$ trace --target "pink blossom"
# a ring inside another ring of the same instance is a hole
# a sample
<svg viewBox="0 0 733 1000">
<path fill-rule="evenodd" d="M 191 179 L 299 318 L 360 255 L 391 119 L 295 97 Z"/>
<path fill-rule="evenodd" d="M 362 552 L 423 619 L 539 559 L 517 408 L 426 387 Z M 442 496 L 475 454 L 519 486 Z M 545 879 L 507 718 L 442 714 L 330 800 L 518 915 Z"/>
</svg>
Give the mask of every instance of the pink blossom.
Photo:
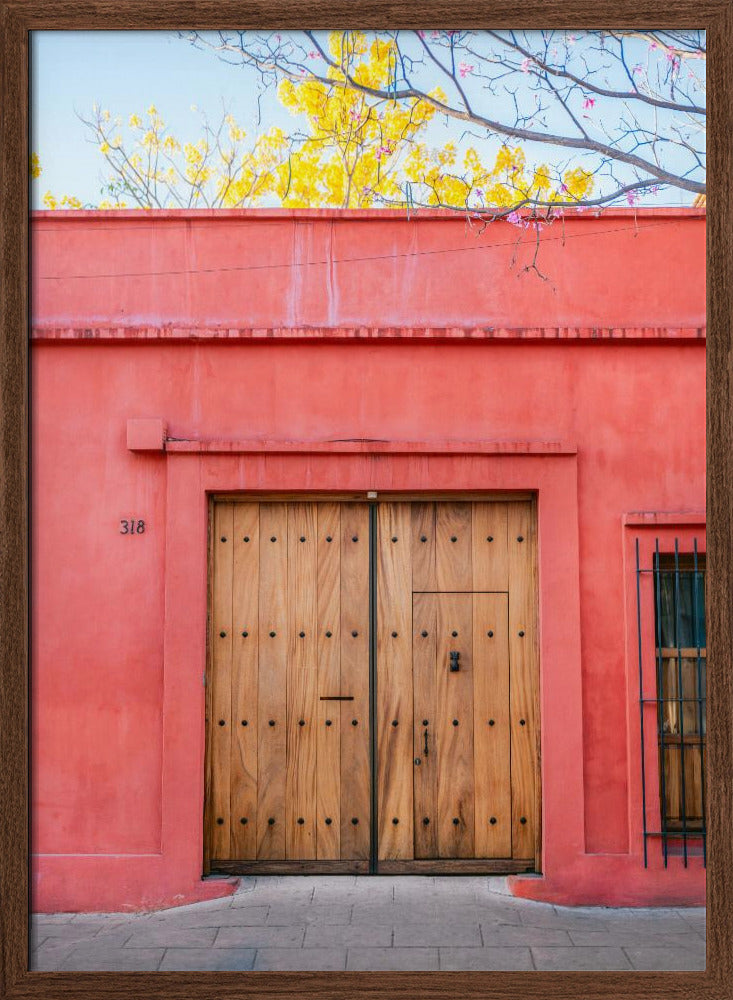
<svg viewBox="0 0 733 1000">
<path fill-rule="evenodd" d="M 308 53 L 308 57 L 311 59 L 315 59 L 320 58 L 320 54 L 317 50 L 313 50 Z"/>
<path fill-rule="evenodd" d="M 462 78 L 464 78 L 474 70 L 474 66 L 466 63 L 462 61 L 459 65 L 459 73 Z"/>
<path fill-rule="evenodd" d="M 595 99 L 591 97 L 587 97 L 583 103 L 583 108 L 588 109 L 594 107 L 595 103 Z"/>
<path fill-rule="evenodd" d="M 525 73 L 529 72 L 530 62 L 529 57 L 525 57 L 522 62 L 520 66 L 521 72 Z"/>
<path fill-rule="evenodd" d="M 518 211 L 514 210 L 506 216 L 506 221 L 513 225 L 526 228 L 526 224 Z"/>
<path fill-rule="evenodd" d="M 421 30 L 418 30 L 417 33 L 420 38 L 423 39 L 425 38 L 425 31 Z"/>
<path fill-rule="evenodd" d="M 643 68 L 642 64 L 638 64 L 633 67 L 632 73 L 634 74 L 638 74 L 642 72 Z"/>
<path fill-rule="evenodd" d="M 436 40 L 440 38 L 440 31 L 436 30 L 431 31 L 431 38 L 432 40 Z"/>
<path fill-rule="evenodd" d="M 630 206 L 634 206 L 638 201 L 640 197 L 639 193 L 636 191 L 628 191 L 626 194 L 626 198 L 627 202 Z"/>
</svg>

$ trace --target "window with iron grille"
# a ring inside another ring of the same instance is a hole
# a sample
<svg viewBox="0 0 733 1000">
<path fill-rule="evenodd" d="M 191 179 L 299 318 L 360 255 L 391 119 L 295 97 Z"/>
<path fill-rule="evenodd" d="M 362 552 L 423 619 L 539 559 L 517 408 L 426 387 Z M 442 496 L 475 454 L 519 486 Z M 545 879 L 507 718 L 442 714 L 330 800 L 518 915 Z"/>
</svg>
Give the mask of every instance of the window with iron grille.
<svg viewBox="0 0 733 1000">
<path fill-rule="evenodd" d="M 642 579 L 652 580 L 654 606 L 656 702 L 656 738 L 658 758 L 660 830 L 648 830 L 646 804 L 654 793 L 647 787 L 643 759 L 645 862 L 647 858 L 646 839 L 660 836 L 665 866 L 670 856 L 682 856 L 686 865 L 690 856 L 701 855 L 706 862 L 705 796 L 706 792 L 706 634 L 705 611 L 705 555 L 697 552 L 696 543 L 692 552 L 681 552 L 676 539 L 673 553 L 661 553 L 656 541 L 651 568 L 639 566 L 639 548 L 637 540 L 637 597 L 641 603 Z M 639 602 L 639 670 L 642 735 L 643 741 L 644 705 L 653 699 L 645 695 L 642 666 L 644 637 L 641 632 L 641 606 Z"/>
</svg>

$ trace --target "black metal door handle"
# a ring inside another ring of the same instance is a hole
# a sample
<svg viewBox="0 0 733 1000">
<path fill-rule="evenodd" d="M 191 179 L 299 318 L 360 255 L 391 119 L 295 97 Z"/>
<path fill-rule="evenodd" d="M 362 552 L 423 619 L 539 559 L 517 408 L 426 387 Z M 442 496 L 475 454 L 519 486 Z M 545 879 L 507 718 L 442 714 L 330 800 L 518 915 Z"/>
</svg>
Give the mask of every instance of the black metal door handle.
<svg viewBox="0 0 733 1000">
<path fill-rule="evenodd" d="M 450 672 L 459 672 L 459 663 L 460 651 L 450 651 L 449 653 L 450 663 L 450 667 L 449 665 Z"/>
<path fill-rule="evenodd" d="M 428 731 L 427 726 L 424 731 L 424 756 L 427 757 L 428 755 Z"/>
</svg>

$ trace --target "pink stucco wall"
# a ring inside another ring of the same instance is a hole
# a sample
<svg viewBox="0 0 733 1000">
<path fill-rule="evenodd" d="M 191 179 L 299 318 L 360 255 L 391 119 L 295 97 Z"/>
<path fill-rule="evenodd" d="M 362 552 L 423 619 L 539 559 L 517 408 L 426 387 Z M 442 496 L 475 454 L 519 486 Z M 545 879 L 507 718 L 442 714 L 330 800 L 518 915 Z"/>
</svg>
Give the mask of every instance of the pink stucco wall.
<svg viewBox="0 0 733 1000">
<path fill-rule="evenodd" d="M 706 880 L 699 859 L 665 868 L 653 843 L 648 870 L 642 860 L 634 572 L 629 549 L 635 536 L 705 540 L 705 221 L 701 212 L 612 212 L 570 218 L 543 231 L 538 264 L 544 277 L 521 269 L 532 259 L 534 235 L 501 222 L 480 232 L 454 216 L 260 212 L 37 213 L 33 220 L 33 832 L 35 909 L 121 909 L 163 905 L 231 890 L 229 882 L 201 882 L 207 497 L 211 491 L 530 490 L 538 491 L 543 828 L 543 876 L 513 881 L 516 893 L 571 902 L 702 902 Z M 169 438 L 164 451 L 129 449 L 127 421 L 160 418 Z M 143 517 L 147 531 L 132 538 L 119 534 L 119 520 Z"/>
</svg>

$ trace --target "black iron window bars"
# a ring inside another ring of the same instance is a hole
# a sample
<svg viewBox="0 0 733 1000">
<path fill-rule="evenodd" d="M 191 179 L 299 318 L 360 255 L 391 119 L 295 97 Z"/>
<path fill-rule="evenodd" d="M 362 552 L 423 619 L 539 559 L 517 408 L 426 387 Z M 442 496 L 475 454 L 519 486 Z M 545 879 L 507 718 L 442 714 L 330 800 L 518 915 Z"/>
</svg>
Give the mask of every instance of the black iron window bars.
<svg viewBox="0 0 733 1000">
<path fill-rule="evenodd" d="M 636 538 L 636 562 L 642 800 L 645 868 L 648 862 L 648 838 L 660 838 L 664 863 L 667 868 L 670 856 L 681 856 L 686 868 L 690 857 L 699 855 L 706 866 L 706 834 L 705 811 L 706 787 L 706 640 L 705 617 L 705 555 L 698 553 L 696 540 L 691 553 L 681 553 L 676 538 L 673 553 L 662 553 L 656 538 L 651 568 L 641 567 L 639 542 Z M 642 601 L 650 581 L 653 589 L 656 691 L 652 697 L 646 690 L 644 669 L 649 653 L 649 635 L 643 633 Z M 647 786 L 645 727 L 645 706 L 656 704 L 656 738 L 658 759 L 659 789 L 653 792 Z M 652 802 L 652 793 L 659 802 L 660 830 L 647 828 L 647 802 Z"/>
</svg>

